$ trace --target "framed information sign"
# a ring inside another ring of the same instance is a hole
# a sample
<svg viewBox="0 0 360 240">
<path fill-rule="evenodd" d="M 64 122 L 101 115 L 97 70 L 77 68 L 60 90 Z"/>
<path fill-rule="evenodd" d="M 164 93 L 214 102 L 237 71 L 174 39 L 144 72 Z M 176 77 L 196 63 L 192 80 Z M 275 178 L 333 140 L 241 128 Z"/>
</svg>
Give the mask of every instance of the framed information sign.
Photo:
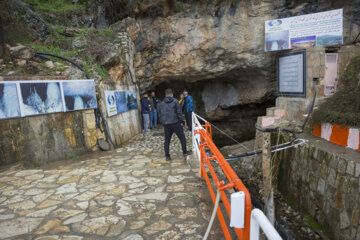
<svg viewBox="0 0 360 240">
<path fill-rule="evenodd" d="M 280 55 L 278 56 L 277 63 L 278 95 L 279 96 L 306 97 L 306 49 L 294 51 Z"/>
</svg>

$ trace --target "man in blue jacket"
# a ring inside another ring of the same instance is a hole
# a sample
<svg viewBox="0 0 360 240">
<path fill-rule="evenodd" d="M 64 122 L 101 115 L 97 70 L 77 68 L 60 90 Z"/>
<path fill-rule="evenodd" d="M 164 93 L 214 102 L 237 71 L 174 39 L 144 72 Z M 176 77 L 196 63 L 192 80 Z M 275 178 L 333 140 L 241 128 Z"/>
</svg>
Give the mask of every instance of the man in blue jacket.
<svg viewBox="0 0 360 240">
<path fill-rule="evenodd" d="M 183 93 L 185 97 L 185 116 L 186 122 L 188 126 L 189 131 L 192 132 L 192 113 L 194 110 L 193 99 L 191 95 L 190 95 L 186 89 Z"/>
<path fill-rule="evenodd" d="M 148 94 L 146 92 L 143 96 L 143 98 L 141 100 L 141 112 L 143 117 L 143 121 L 144 129 L 145 133 L 149 133 L 149 127 L 150 119 L 149 114 L 150 116 L 150 110 L 149 106 L 150 104 L 147 99 L 148 98 Z"/>
<path fill-rule="evenodd" d="M 157 110 L 162 123 L 164 127 L 165 138 L 164 147 L 167 162 L 171 160 L 169 152 L 169 146 L 173 132 L 177 135 L 180 140 L 184 157 L 186 157 L 191 154 L 191 151 L 187 151 L 186 146 L 186 139 L 184 133 L 183 127 L 181 125 L 183 117 L 180 105 L 177 100 L 173 97 L 173 93 L 171 89 L 166 89 L 165 94 L 165 99 L 157 105 Z"/>
</svg>

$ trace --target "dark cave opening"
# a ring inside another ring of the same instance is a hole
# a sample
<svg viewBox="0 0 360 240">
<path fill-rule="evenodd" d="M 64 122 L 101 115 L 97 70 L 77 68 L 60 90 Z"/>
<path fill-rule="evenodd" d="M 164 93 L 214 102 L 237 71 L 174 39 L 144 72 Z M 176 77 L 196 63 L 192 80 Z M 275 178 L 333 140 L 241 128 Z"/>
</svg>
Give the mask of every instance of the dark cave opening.
<svg viewBox="0 0 360 240">
<path fill-rule="evenodd" d="M 167 88 L 171 88 L 173 90 L 175 98 L 179 99 L 180 95 L 186 88 L 193 97 L 195 108 L 195 112 L 206 119 L 236 140 L 240 142 L 250 140 L 255 138 L 255 124 L 257 120 L 257 117 L 266 115 L 266 108 L 275 106 L 275 97 L 271 96 L 261 101 L 247 104 L 239 104 L 231 106 L 219 107 L 214 111 L 210 112 L 206 112 L 202 95 L 205 85 L 210 81 L 205 80 L 190 82 L 179 80 L 167 80 L 150 89 L 155 91 L 157 96 L 162 100 L 165 94 L 164 93 Z M 227 137 L 219 131 L 213 128 L 213 137 L 214 141 L 218 147 L 235 144 L 237 143 Z"/>
</svg>

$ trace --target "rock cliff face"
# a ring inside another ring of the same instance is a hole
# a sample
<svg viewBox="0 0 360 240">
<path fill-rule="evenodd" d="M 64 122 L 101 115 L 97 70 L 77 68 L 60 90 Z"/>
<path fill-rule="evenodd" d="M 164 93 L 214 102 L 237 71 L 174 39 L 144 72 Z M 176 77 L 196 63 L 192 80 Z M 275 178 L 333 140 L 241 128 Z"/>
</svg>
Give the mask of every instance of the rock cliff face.
<svg viewBox="0 0 360 240">
<path fill-rule="evenodd" d="M 266 106 L 260 104 L 275 98 L 276 68 L 275 63 L 276 53 L 264 53 L 264 21 L 271 19 L 323 11 L 338 8 L 344 8 L 344 43 L 351 43 L 359 32 L 360 12 L 360 1 L 289 1 L 285 0 L 269 1 L 242 1 L 238 0 L 226 1 L 175 1 L 171 0 L 163 1 L 147 1 L 119 1 L 116 5 L 114 1 L 107 1 L 106 12 L 113 29 L 129 32 L 138 52 L 135 65 L 140 88 L 144 91 L 154 88 L 159 89 L 176 86 L 175 82 L 186 82 L 181 84 L 189 88 L 197 97 L 196 101 L 199 111 L 205 113 L 208 118 L 215 120 L 220 120 L 225 118 L 230 107 L 237 107 L 255 103 L 264 111 Z"/>
<path fill-rule="evenodd" d="M 17 27 L 11 32 L 8 28 L 10 21 L 22 19 L 25 23 L 19 22 L 18 26 L 27 26 L 29 34 L 36 40 L 47 39 L 44 43 L 49 44 L 49 39 L 59 31 L 56 27 L 50 28 L 44 22 L 49 22 L 56 26 L 60 23 L 67 27 L 92 27 L 101 28 L 109 26 L 114 30 L 127 33 L 135 44 L 136 55 L 134 64 L 138 84 L 142 93 L 154 88 L 161 97 L 165 88 L 172 87 L 177 96 L 183 88 L 189 89 L 195 99 L 196 111 L 210 120 L 215 121 L 230 129 L 241 124 L 242 128 L 254 130 L 253 125 L 258 115 L 264 115 L 266 107 L 273 105 L 276 89 L 276 53 L 264 53 L 264 21 L 267 20 L 340 8 L 344 8 L 344 41 L 347 45 L 354 40 L 359 32 L 360 18 L 360 0 L 345 1 L 335 0 L 298 1 L 282 0 L 136 0 L 82 0 L 79 9 L 59 15 L 45 11 L 35 12 L 40 7 L 31 0 L 7 0 L 0 3 L 3 21 L 0 25 L 0 41 L 12 45 L 24 38 L 22 29 Z M 124 69 L 120 62 L 111 62 L 112 66 L 101 64 L 110 71 L 110 75 L 118 79 L 123 75 Z M 92 39 L 92 43 L 97 46 L 96 51 L 110 53 L 115 52 L 110 48 L 114 45 Z M 78 42 L 74 41 L 73 48 L 89 48 L 80 38 Z M 240 134 L 238 130 L 231 133 L 238 134 L 240 139 L 244 135 L 251 137 L 252 134 Z M 79 62 L 85 64 L 85 57 L 79 56 Z M 2 27 L 6 33 L 5 38 L 1 35 Z M 8 8 L 18 14 L 9 14 Z M 97 59 L 103 62 L 107 59 Z"/>
</svg>

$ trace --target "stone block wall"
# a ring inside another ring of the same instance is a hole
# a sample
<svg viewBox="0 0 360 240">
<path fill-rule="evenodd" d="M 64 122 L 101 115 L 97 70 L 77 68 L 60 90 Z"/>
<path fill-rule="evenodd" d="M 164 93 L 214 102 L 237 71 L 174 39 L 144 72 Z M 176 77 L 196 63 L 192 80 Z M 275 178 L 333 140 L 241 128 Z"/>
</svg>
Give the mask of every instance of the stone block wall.
<svg viewBox="0 0 360 240">
<path fill-rule="evenodd" d="M 73 158 L 90 151 L 91 145 L 87 143 L 86 138 L 84 135 L 87 121 L 95 121 L 94 111 L 90 110 L 91 112 L 85 120 L 84 117 L 84 111 L 78 111 L 63 113 L 59 113 L 12 119 L 0 120 L 0 165 L 3 165 L 20 162 L 30 167 L 49 162 L 69 158 Z M 68 78 L 64 76 L 8 76 L 3 79 L 7 81 L 20 80 L 62 80 Z"/>
<path fill-rule="evenodd" d="M 0 165 L 21 162 L 30 167 L 35 166 L 39 163 L 44 163 L 63 159 L 72 158 L 89 151 L 86 145 L 83 133 L 84 126 L 82 112 L 80 111 L 73 111 L 75 112 L 59 113 L 22 118 L 3 120 L 0 121 L 0 130 L 1 134 L 0 141 Z"/>
<path fill-rule="evenodd" d="M 346 149 L 321 140 L 321 144 L 316 144 L 319 142 L 310 137 L 310 143 L 296 148 L 291 148 L 281 153 L 280 156 L 281 166 L 278 180 L 279 182 L 278 187 L 297 207 L 308 213 L 315 219 L 336 239 L 347 240 L 360 239 L 360 187 L 359 183 L 360 177 L 360 154 L 352 150 Z"/>
</svg>

